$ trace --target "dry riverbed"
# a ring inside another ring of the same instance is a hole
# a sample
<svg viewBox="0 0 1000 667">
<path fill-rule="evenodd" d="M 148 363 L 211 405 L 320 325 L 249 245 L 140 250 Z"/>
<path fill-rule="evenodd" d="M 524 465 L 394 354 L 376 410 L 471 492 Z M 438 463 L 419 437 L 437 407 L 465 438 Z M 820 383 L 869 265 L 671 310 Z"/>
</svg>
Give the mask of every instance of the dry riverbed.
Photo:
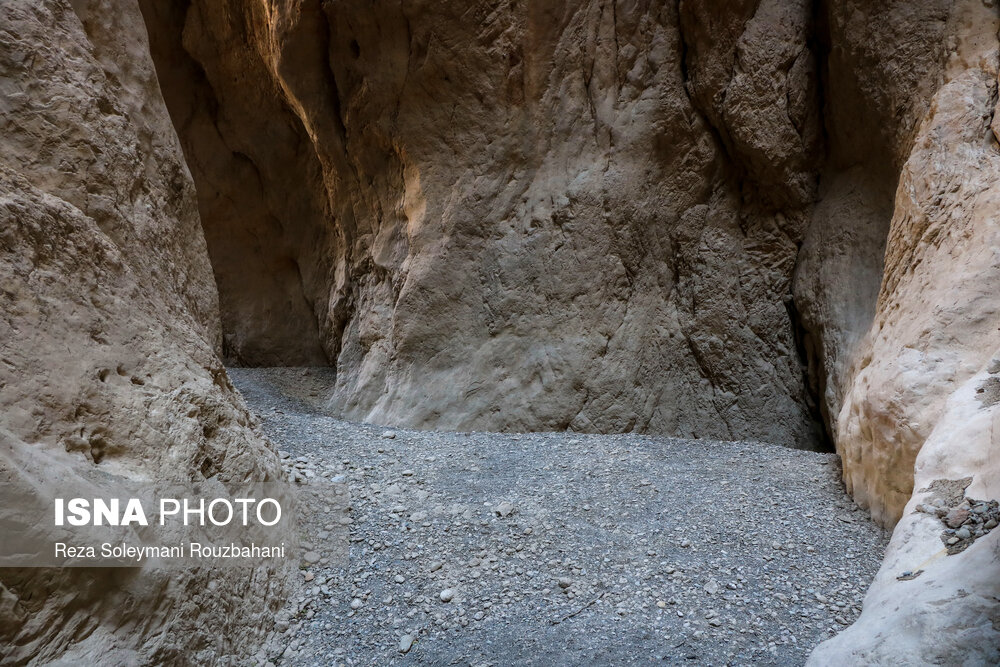
<svg viewBox="0 0 1000 667">
<path fill-rule="evenodd" d="M 844 494 L 836 456 L 749 442 L 721 442 L 628 435 L 454 433 L 411 431 L 343 421 L 324 415 L 323 406 L 333 378 L 329 369 L 230 369 L 230 375 L 264 425 L 308 499 L 302 530 L 305 547 L 299 593 L 278 616 L 278 629 L 261 658 L 277 665 L 603 665 L 607 664 L 800 665 L 817 644 L 856 619 L 865 591 L 878 566 L 887 538 Z"/>
</svg>

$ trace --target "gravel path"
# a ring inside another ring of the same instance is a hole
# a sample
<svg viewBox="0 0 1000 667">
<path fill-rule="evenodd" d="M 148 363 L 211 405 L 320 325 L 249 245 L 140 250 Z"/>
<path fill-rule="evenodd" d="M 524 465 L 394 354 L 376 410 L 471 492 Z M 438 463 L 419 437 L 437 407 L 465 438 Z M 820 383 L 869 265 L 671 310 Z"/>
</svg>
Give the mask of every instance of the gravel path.
<svg viewBox="0 0 1000 667">
<path fill-rule="evenodd" d="M 324 416 L 321 408 L 333 379 L 328 369 L 230 369 L 230 375 L 306 487 L 333 489 L 302 527 L 308 553 L 300 596 L 278 615 L 280 634 L 270 644 L 270 660 L 279 665 L 626 665 L 630 664 L 743 665 L 800 665 L 815 645 L 853 622 L 888 539 L 843 493 L 837 457 L 758 443 L 698 441 L 631 435 L 453 433 L 412 431 L 352 423 Z"/>
</svg>

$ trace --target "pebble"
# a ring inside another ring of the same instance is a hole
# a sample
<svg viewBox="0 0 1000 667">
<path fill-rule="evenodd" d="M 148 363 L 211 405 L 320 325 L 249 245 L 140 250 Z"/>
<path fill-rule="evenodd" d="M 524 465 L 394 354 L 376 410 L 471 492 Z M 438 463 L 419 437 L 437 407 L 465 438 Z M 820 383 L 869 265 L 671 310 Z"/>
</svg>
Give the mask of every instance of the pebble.
<svg viewBox="0 0 1000 667">
<path fill-rule="evenodd" d="M 387 439 L 394 439 L 396 438 L 396 434 L 394 431 L 390 430 L 385 430 L 381 435 L 382 438 Z"/>
<path fill-rule="evenodd" d="M 398 651 L 404 654 L 409 652 L 414 642 L 415 638 L 412 634 L 406 634 L 401 637 L 398 646 Z"/>
<path fill-rule="evenodd" d="M 454 597 L 454 590 L 450 588 L 442 590 L 439 594 L 439 597 L 442 602 L 447 603 L 451 601 Z"/>
<path fill-rule="evenodd" d="M 308 551 L 303 555 L 303 559 L 306 563 L 313 564 L 318 563 L 321 559 L 321 555 L 315 551 Z"/>
<path fill-rule="evenodd" d="M 957 528 L 963 524 L 969 517 L 969 510 L 959 507 L 950 510 L 945 517 L 944 522 L 951 528 Z"/>
<path fill-rule="evenodd" d="M 363 604 L 362 600 L 358 598 L 354 598 L 350 604 L 350 609 L 355 610 L 360 609 Z"/>
<path fill-rule="evenodd" d="M 507 501 L 503 501 L 498 504 L 494 509 L 495 514 L 500 517 L 507 517 L 515 511 L 515 505 Z"/>
</svg>

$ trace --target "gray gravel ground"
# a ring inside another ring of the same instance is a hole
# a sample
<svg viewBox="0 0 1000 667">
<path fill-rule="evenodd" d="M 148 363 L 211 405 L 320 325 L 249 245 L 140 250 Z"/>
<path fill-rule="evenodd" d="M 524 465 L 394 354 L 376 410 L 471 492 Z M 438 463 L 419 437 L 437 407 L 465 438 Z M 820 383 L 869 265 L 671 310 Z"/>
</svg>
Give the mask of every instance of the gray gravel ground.
<svg viewBox="0 0 1000 667">
<path fill-rule="evenodd" d="M 279 665 L 633 665 L 800 665 L 816 644 L 856 619 L 864 593 L 876 570 L 888 538 L 844 494 L 837 457 L 754 442 L 721 442 L 627 435 L 455 433 L 413 431 L 340 421 L 322 413 L 333 377 L 329 369 L 231 369 L 229 373 L 305 488 L 327 496 L 313 500 L 303 526 L 302 592 L 278 616 L 279 633 L 271 639 L 267 657 Z"/>
</svg>

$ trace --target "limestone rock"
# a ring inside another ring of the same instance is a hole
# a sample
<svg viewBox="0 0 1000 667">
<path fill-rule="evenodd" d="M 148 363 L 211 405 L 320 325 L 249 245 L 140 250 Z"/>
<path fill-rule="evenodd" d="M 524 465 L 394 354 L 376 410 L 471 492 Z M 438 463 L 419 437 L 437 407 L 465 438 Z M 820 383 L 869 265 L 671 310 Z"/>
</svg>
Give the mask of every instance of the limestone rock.
<svg viewBox="0 0 1000 667">
<path fill-rule="evenodd" d="M 875 664 L 967 662 L 992 665 L 1000 660 L 998 535 L 990 532 L 963 551 L 948 556 L 942 548 L 942 530 L 947 527 L 936 515 L 915 511 L 942 481 L 970 478 L 967 497 L 993 499 L 1000 495 L 1000 469 L 997 462 L 997 404 L 987 389 L 1000 367 L 1000 337 L 996 324 L 1000 306 L 1000 271 L 995 257 L 1000 237 L 997 212 L 1000 207 L 1000 148 L 991 125 L 997 105 L 998 21 L 996 10 L 977 2 L 954 3 L 943 25 L 947 50 L 937 88 L 911 141 L 896 147 L 909 153 L 900 175 L 885 253 L 885 271 L 873 325 L 866 335 L 845 378 L 836 430 L 848 488 L 881 522 L 897 524 L 882 568 L 869 592 L 860 619 L 845 632 L 820 646 L 812 656 L 812 664 Z M 917 13 L 906 12 L 901 23 L 897 14 L 894 33 L 907 32 Z M 897 578 L 902 571 L 924 571 L 914 579 Z M 934 2 L 916 6 L 934 10 Z"/>
<path fill-rule="evenodd" d="M 1000 387 L 998 185 L 997 8 L 979 0 L 810 3 L 803 0 L 543 3 L 196 0 L 186 3 L 14 0 L 0 7 L 3 132 L 0 136 L 0 434 L 4 480 L 35 490 L 103 473 L 184 480 L 214 476 L 237 483 L 277 476 L 281 466 L 231 387 L 218 355 L 245 364 L 334 364 L 337 378 L 329 409 L 352 419 L 417 428 L 663 433 L 817 446 L 818 414 L 841 455 L 848 489 L 895 536 L 860 621 L 815 651 L 815 664 L 997 661 L 997 530 L 940 559 L 942 523 L 934 513 L 913 511 L 937 481 L 971 478 L 970 498 L 999 496 L 995 433 Z M 224 582 L 218 590 L 248 596 L 235 613 L 223 594 L 193 610 L 178 603 L 207 576 L 195 570 L 180 580 L 25 570 L 0 574 L 0 658 L 94 662 L 96 647 L 115 645 L 117 662 L 170 662 L 192 645 L 209 646 L 199 661 L 235 659 L 267 625 L 267 597 L 280 595 L 285 577 Z M 143 621 L 123 626 L 114 611 L 125 604 Z"/>
<path fill-rule="evenodd" d="M 109 477 L 184 482 L 212 477 L 237 485 L 277 473 L 277 458 L 258 432 L 216 354 L 220 341 L 217 296 L 199 223 L 193 187 L 158 89 L 138 8 L 127 3 L 14 0 L 0 5 L 0 79 L 4 88 L 0 118 L 0 476 L 6 494 L 40 495 L 50 503 L 60 490 Z M 0 569 L 0 663 L 19 664 L 57 660 L 80 664 L 163 664 L 195 648 L 202 661 L 242 655 L 273 622 L 267 602 L 282 596 L 283 573 L 193 570 L 182 573 L 152 570 Z M 193 605 L 190 591 L 206 589 L 210 577 L 217 580 L 218 592 Z M 14 516 L 4 530 L 29 530 Z"/>
</svg>

